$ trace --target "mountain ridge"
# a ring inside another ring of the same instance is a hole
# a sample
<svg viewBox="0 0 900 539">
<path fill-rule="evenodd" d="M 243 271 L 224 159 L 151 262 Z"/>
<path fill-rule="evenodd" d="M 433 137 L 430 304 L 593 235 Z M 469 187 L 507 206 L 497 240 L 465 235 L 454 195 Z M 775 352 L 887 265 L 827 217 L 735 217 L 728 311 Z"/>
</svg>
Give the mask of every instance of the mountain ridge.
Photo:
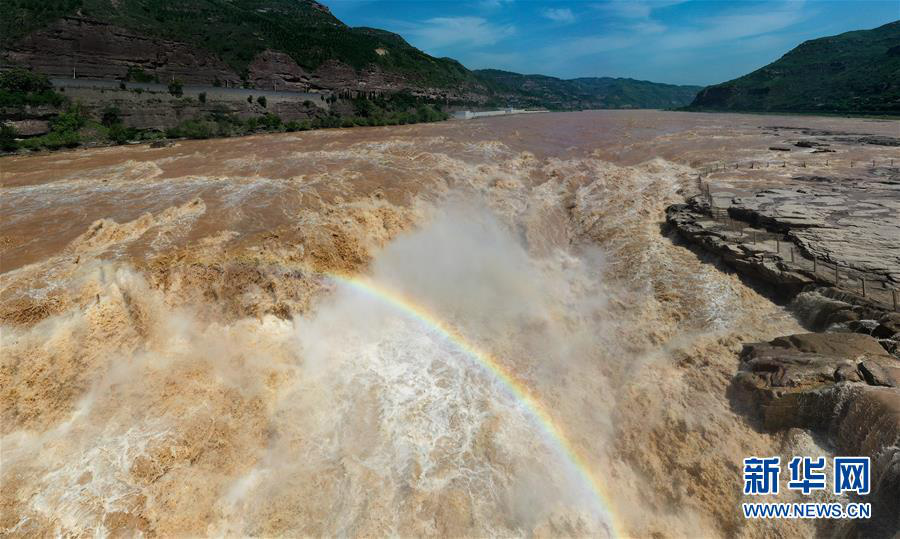
<svg viewBox="0 0 900 539">
<path fill-rule="evenodd" d="M 530 97 L 550 101 L 567 99 L 578 104 L 578 108 L 672 108 L 689 101 L 702 86 L 674 85 L 628 78 L 606 77 L 583 77 L 567 79 L 537 74 L 523 74 L 497 69 L 480 69 L 472 71 L 483 80 L 487 80 L 495 84 L 498 89 L 510 92 L 510 98 L 516 92 L 524 93 Z"/>
<path fill-rule="evenodd" d="M 660 108 L 686 105 L 699 88 L 662 85 L 648 92 L 647 82 L 623 79 L 616 85 L 569 81 L 547 76 L 552 82 L 541 91 L 513 87 L 484 70 L 470 70 L 454 59 L 433 57 L 409 44 L 401 35 L 375 28 L 346 26 L 327 7 L 313 0 L 197 0 L 188 4 L 154 0 L 51 0 L 37 4 L 28 0 L 0 0 L 0 9 L 9 14 L 0 25 L 0 40 L 7 65 L 24 65 L 50 76 L 78 76 L 125 80 L 131 73 L 162 81 L 176 78 L 190 84 L 221 84 L 246 87 L 278 87 L 299 91 L 319 90 L 376 93 L 406 91 L 450 104 L 476 106 L 542 106 L 557 109 L 594 108 Z M 534 80 L 534 76 L 522 75 L 522 82 Z M 146 54 L 130 54 L 137 50 L 146 50 Z"/>
<path fill-rule="evenodd" d="M 772 63 L 736 79 L 707 87 L 700 91 L 686 110 L 771 112 L 814 112 L 900 115 L 900 19 L 870 30 L 857 30 L 805 41 Z"/>
</svg>

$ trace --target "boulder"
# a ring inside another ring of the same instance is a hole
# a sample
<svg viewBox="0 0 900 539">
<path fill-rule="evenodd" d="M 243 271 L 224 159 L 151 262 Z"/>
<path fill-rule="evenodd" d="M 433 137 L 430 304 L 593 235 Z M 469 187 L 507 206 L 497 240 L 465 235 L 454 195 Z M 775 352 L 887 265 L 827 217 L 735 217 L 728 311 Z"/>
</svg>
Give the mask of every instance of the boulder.
<svg viewBox="0 0 900 539">
<path fill-rule="evenodd" d="M 732 384 L 731 393 L 734 403 L 759 421 L 762 427 L 769 430 L 779 430 L 797 427 L 815 430 L 828 435 L 838 455 L 865 455 L 872 459 L 872 493 L 859 501 L 872 502 L 874 514 L 870 520 L 857 522 L 852 534 L 869 537 L 891 537 L 900 527 L 900 391 L 900 361 L 886 352 L 876 339 L 868 335 L 852 333 L 810 333 L 779 337 L 768 342 L 745 345 L 740 357 L 741 367 Z"/>
</svg>

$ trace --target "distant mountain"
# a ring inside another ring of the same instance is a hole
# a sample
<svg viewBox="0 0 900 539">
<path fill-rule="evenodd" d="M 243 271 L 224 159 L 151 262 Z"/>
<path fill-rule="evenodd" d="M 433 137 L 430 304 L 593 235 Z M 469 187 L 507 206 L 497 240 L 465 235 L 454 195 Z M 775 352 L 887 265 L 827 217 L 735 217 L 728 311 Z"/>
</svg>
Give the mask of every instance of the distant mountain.
<svg viewBox="0 0 900 539">
<path fill-rule="evenodd" d="M 694 110 L 797 112 L 814 112 L 900 114 L 900 20 L 869 30 L 854 31 L 804 42 L 773 63 L 742 77 L 703 89 L 688 108 Z"/>
<path fill-rule="evenodd" d="M 218 85 L 303 91 L 318 90 L 346 93 L 384 94 L 406 91 L 425 98 L 460 106 L 491 107 L 509 104 L 564 109 L 591 108 L 661 108 L 682 106 L 690 102 L 698 87 L 664 85 L 628 79 L 597 78 L 569 80 L 491 70 L 470 71 L 454 59 L 433 57 L 408 44 L 400 35 L 372 28 L 350 28 L 331 14 L 327 7 L 313 0 L 192 0 L 188 2 L 157 0 L 0 0 L 0 64 L 25 66 L 48 76 L 130 80 L 138 82 L 165 82 L 175 79 L 191 85 Z"/>
<path fill-rule="evenodd" d="M 506 97 L 514 104 L 546 103 L 549 107 L 564 108 L 670 108 L 683 106 L 691 101 L 702 87 L 696 86 L 681 86 L 649 82 L 625 78 L 579 78 L 566 80 L 542 75 L 526 75 L 494 69 L 474 70 L 477 77 L 497 93 Z"/>
</svg>

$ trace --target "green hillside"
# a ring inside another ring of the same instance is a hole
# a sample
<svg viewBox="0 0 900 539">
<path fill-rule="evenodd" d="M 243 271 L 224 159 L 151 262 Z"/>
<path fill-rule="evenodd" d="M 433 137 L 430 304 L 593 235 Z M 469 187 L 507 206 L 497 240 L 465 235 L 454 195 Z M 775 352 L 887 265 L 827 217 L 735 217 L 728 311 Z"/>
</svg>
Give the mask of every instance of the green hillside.
<svg viewBox="0 0 900 539">
<path fill-rule="evenodd" d="M 697 86 L 663 84 L 626 78 L 616 78 L 603 77 L 599 78 L 581 78 L 569 80 L 583 91 L 600 99 L 605 108 L 635 107 L 640 108 L 668 108 L 679 107 L 692 101 L 701 87 Z"/>
<path fill-rule="evenodd" d="M 874 29 L 855 31 L 804 42 L 773 63 L 742 77 L 703 89 L 690 106 L 690 110 L 863 113 L 886 114 L 900 114 L 900 20 Z"/>
<path fill-rule="evenodd" d="M 471 101 L 454 101 L 455 105 L 501 106 L 506 104 L 557 109 L 612 108 L 670 108 L 687 105 L 700 87 L 667 85 L 629 79 L 591 78 L 568 80 L 538 75 L 526 75 L 496 70 L 470 71 L 456 60 L 431 56 L 410 45 L 399 35 L 373 28 L 351 28 L 332 15 L 328 8 L 313 0 L 192 0 L 188 2 L 164 0 L 0 0 L 0 44 L 5 49 L 32 32 L 45 28 L 67 15 L 106 22 L 141 34 L 185 43 L 215 55 L 240 74 L 246 75 L 250 64 L 260 52 L 270 49 L 287 53 L 303 68 L 313 71 L 332 59 L 361 70 L 374 65 L 386 72 L 399 75 L 413 87 L 453 89 L 475 98 Z"/>
<path fill-rule="evenodd" d="M 302 67 L 312 71 L 330 59 L 338 60 L 359 69 L 374 64 L 390 72 L 397 72 L 424 85 L 453 86 L 472 81 L 470 73 L 456 61 L 432 57 L 411 46 L 399 36 L 385 31 L 367 28 L 350 28 L 333 16 L 327 8 L 311 0 L 193 0 L 187 3 L 167 0 L 0 0 L 0 37 L 5 45 L 49 24 L 63 16 L 77 15 L 110 23 L 149 35 L 184 42 L 213 53 L 240 73 L 245 73 L 252 59 L 262 50 L 271 49 L 286 52 Z M 379 55 L 375 49 L 386 49 L 389 54 Z"/>
<path fill-rule="evenodd" d="M 697 86 L 682 86 L 663 84 L 624 78 L 582 78 L 566 80 L 542 75 L 526 75 L 494 69 L 486 69 L 473 71 L 486 85 L 499 93 L 507 93 L 514 104 L 523 101 L 543 102 L 552 107 L 561 108 L 667 108 L 680 107 L 689 104 L 701 87 Z"/>
</svg>

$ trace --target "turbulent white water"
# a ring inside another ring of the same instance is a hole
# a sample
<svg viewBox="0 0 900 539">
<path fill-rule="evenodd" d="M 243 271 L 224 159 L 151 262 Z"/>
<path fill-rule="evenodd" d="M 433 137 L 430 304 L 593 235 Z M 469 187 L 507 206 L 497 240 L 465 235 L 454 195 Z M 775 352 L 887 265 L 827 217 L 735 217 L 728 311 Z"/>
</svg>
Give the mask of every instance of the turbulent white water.
<svg viewBox="0 0 900 539">
<path fill-rule="evenodd" d="M 8 534 L 298 535 L 589 536 L 759 536 L 811 532 L 806 523 L 747 523 L 740 515 L 740 459 L 748 455 L 781 453 L 813 441 L 800 432 L 784 438 L 756 433 L 730 406 L 726 394 L 741 343 L 798 330 L 794 319 L 731 276 L 673 243 L 660 232 L 663 208 L 691 183 L 692 171 L 662 160 L 621 168 L 594 157 L 539 159 L 497 143 L 421 155 L 416 144 L 370 147 L 371 157 L 430 183 L 404 203 L 346 193 L 313 209 L 286 209 L 299 233 L 280 229 L 238 244 L 239 231 L 207 230 L 183 253 L 159 239 L 161 232 L 182 238 L 200 224 L 221 194 L 122 224 L 110 221 L 71 242 L 55 256 L 4 274 L 4 302 L 43 300 L 50 314 L 28 323 L 7 323 L 3 328 L 2 530 Z M 415 314 L 328 277 L 329 272 L 357 273 L 407 299 L 493 358 L 522 384 L 560 428 L 566 440 L 555 439 L 497 375 Z M 582 471 L 559 446 L 564 442 L 585 459 Z M 318 158 L 326 163 L 348 152 L 339 145 Z M 600 479 L 600 500 L 585 481 L 586 473 Z M 470 152 L 490 161 L 471 163 Z"/>
</svg>

